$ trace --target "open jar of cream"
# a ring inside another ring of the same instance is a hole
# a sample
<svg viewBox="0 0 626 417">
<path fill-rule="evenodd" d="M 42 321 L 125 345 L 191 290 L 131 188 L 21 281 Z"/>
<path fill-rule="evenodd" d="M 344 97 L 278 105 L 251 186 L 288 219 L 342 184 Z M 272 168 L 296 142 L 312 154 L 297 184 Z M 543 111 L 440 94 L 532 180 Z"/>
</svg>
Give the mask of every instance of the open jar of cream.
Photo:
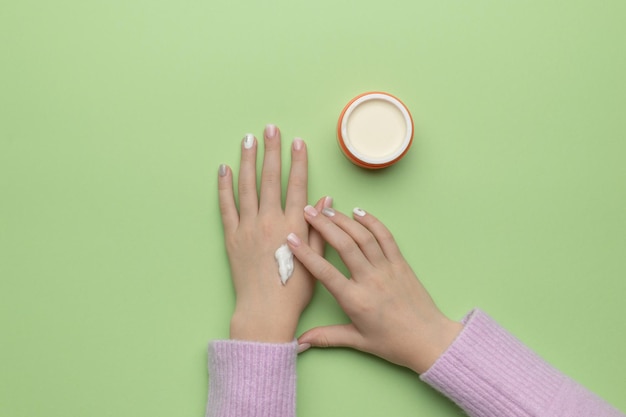
<svg viewBox="0 0 626 417">
<path fill-rule="evenodd" d="M 360 95 L 351 100 L 344 108 L 339 118 L 337 130 L 339 145 L 346 156 L 355 164 L 364 168 L 377 169 L 389 166 L 400 160 L 406 153 L 412 144 L 414 128 L 412 117 L 406 106 L 397 98 L 388 93 L 380 92 L 369 92 Z"/>
</svg>

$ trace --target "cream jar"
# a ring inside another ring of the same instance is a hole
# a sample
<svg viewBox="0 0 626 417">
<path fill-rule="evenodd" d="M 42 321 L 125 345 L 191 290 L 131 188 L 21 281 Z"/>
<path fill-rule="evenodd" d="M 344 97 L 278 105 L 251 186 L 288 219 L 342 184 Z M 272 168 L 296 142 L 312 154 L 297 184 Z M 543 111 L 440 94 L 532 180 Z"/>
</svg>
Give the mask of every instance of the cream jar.
<svg viewBox="0 0 626 417">
<path fill-rule="evenodd" d="M 378 169 L 390 166 L 400 160 L 410 148 L 413 139 L 414 127 L 411 115 L 407 107 L 397 98 L 390 94 L 382 92 L 369 92 L 357 96 L 346 105 L 341 113 L 338 123 L 337 130 L 338 142 L 345 155 L 355 164 L 364 168 L 373 169 Z"/>
</svg>

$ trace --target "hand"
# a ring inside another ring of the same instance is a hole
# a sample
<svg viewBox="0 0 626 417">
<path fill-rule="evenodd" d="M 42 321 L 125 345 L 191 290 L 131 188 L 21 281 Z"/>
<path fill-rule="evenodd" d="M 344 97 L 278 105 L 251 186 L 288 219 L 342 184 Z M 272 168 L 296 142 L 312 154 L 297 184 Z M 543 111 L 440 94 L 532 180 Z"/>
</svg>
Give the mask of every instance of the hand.
<svg viewBox="0 0 626 417">
<path fill-rule="evenodd" d="M 396 364 L 408 367 L 419 373 L 425 372 L 447 348 L 461 331 L 463 325 L 449 319 L 440 311 L 403 257 L 391 233 L 378 219 L 360 209 L 354 209 L 354 220 L 330 208 L 320 209 L 308 206 L 304 210 L 306 219 L 339 254 L 351 274 L 351 279 L 347 279 L 334 267 L 309 246 L 296 231 L 288 236 L 289 245 L 294 254 L 302 263 L 331 293 L 351 320 L 350 324 L 320 327 L 309 330 L 297 340 L 302 346 L 328 347 L 332 346 L 349 347 L 373 354 Z"/>
<path fill-rule="evenodd" d="M 296 231 L 317 255 L 323 252 L 323 241 L 317 232 L 309 233 L 309 227 L 302 215 L 302 211 L 307 202 L 307 153 L 305 143 L 296 137 L 293 142 L 291 156 L 292 161 L 284 211 L 281 202 L 282 195 L 281 180 L 281 133 L 275 125 L 268 125 L 264 131 L 265 147 L 259 199 L 257 195 L 257 177 L 256 173 L 257 139 L 247 134 L 242 143 L 238 185 L 239 197 L 239 212 L 236 207 L 233 188 L 233 173 L 227 165 L 220 165 L 218 180 L 219 199 L 225 240 L 236 296 L 236 306 L 231 320 L 230 335 L 232 339 L 279 343 L 293 341 L 299 317 L 312 298 L 315 281 L 304 267 L 294 258 L 294 273 L 285 286 L 281 282 L 274 253 L 285 242 L 285 237 L 289 231 Z M 317 206 L 321 210 L 325 202 L 330 207 L 330 199 L 321 199 Z"/>
</svg>

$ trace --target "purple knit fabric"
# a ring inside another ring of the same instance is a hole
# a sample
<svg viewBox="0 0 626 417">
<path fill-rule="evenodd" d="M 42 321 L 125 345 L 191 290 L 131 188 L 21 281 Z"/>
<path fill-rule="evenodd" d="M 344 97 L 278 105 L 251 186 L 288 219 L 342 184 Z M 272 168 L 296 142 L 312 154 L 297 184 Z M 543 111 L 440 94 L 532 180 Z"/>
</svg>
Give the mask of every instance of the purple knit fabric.
<svg viewBox="0 0 626 417">
<path fill-rule="evenodd" d="M 428 371 L 421 375 L 421 379 L 453 400 L 472 417 L 626 417 L 617 410 L 549 365 L 480 310 L 473 310 L 464 320 L 465 327 L 455 341 Z M 209 396 L 206 417 L 295 417 L 295 408 L 297 343 L 281 344 L 269 344 L 233 341 L 214 341 L 209 348 Z"/>
<path fill-rule="evenodd" d="M 295 417 L 296 373 L 297 343 L 273 344 L 225 340 L 212 342 L 209 347 L 209 390 L 206 417 Z"/>
<path fill-rule="evenodd" d="M 465 327 L 455 341 L 427 372 L 421 375 L 421 379 L 454 401 L 472 417 L 501 417 L 505 416 L 526 417 L 619 417 L 624 415 L 601 399 L 555 369 L 501 327 L 485 313 L 479 310 L 474 310 L 468 314 L 464 320 Z"/>
</svg>

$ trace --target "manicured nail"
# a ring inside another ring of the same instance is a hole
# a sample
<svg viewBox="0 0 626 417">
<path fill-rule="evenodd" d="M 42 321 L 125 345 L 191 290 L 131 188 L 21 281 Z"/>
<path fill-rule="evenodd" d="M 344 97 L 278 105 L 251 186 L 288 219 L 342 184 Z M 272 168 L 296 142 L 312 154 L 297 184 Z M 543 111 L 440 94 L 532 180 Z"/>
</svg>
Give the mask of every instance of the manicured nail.
<svg viewBox="0 0 626 417">
<path fill-rule="evenodd" d="M 271 139 L 275 138 L 278 130 L 276 126 L 272 124 L 267 124 L 265 130 L 265 134 L 266 138 Z"/>
<path fill-rule="evenodd" d="M 324 208 L 328 208 L 332 207 L 333 202 L 333 198 L 329 196 L 326 196 L 324 200 L 323 205 Z"/>
<path fill-rule="evenodd" d="M 243 139 L 243 145 L 245 149 L 250 149 L 253 147 L 255 140 L 255 136 L 249 133 L 245 135 Z"/>
<path fill-rule="evenodd" d="M 322 212 L 325 216 L 330 217 L 336 216 L 335 215 L 335 210 L 331 208 L 323 208 Z"/>
<path fill-rule="evenodd" d="M 301 242 L 300 238 L 295 234 L 294 233 L 290 233 L 287 237 L 287 241 L 293 245 L 295 247 L 296 247 L 300 246 Z"/>
<path fill-rule="evenodd" d="M 224 164 L 222 164 L 219 166 L 218 173 L 220 177 L 224 177 L 227 173 L 227 166 Z"/>
<path fill-rule="evenodd" d="M 311 205 L 307 205 L 304 209 L 305 213 L 306 213 L 312 217 L 314 217 L 318 215 L 318 211 L 312 206 Z"/>
<path fill-rule="evenodd" d="M 297 352 L 298 354 L 302 353 L 310 348 L 311 348 L 311 344 L 307 343 L 303 343 L 298 345 Z"/>
<path fill-rule="evenodd" d="M 299 151 L 303 149 L 304 145 L 304 143 L 302 139 L 300 138 L 295 138 L 293 141 L 293 148 L 295 151 Z"/>
<path fill-rule="evenodd" d="M 358 207 L 353 209 L 353 213 L 358 216 L 361 217 L 365 216 L 366 212 Z"/>
</svg>

